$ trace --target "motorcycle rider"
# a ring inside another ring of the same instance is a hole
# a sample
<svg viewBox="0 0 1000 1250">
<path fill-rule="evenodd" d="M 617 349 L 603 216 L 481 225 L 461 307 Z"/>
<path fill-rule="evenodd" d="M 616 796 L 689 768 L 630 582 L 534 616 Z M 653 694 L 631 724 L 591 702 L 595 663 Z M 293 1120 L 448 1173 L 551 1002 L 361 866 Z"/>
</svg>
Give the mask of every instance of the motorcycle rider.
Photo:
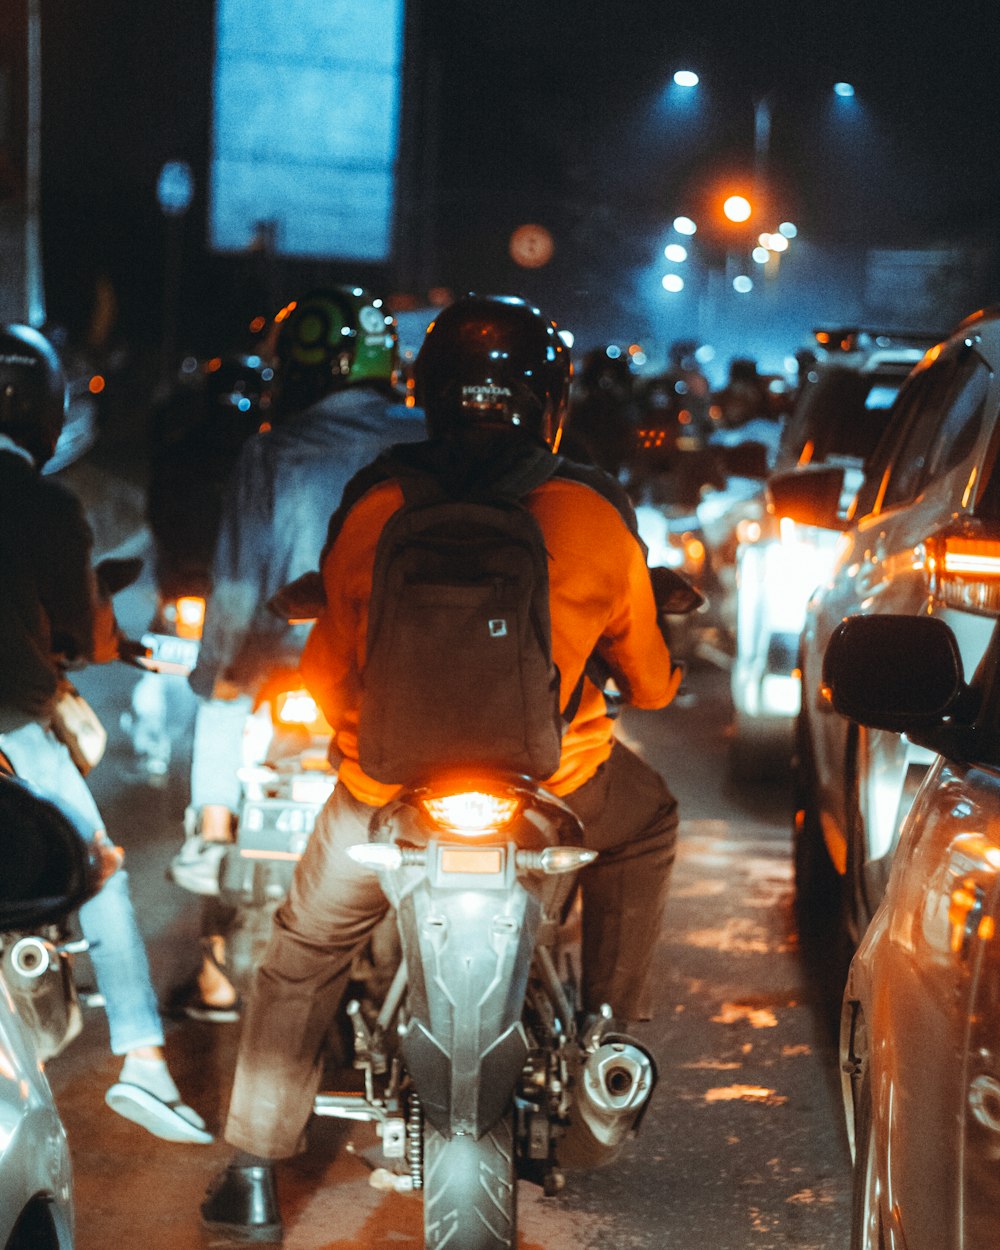
<svg viewBox="0 0 1000 1250">
<path fill-rule="evenodd" d="M 636 402 L 635 384 L 630 357 L 614 345 L 590 349 L 584 356 L 578 382 L 572 387 L 567 431 L 563 441 L 563 452 L 579 462 L 596 465 L 617 478 L 629 459 L 639 423 L 640 410 Z"/>
<path fill-rule="evenodd" d="M 95 831 L 110 870 L 121 860 L 121 852 L 109 842 L 100 813 L 80 771 L 54 729 L 64 668 L 118 659 L 120 639 L 110 598 L 90 564 L 93 536 L 77 498 L 40 472 L 52 456 L 66 415 L 66 380 L 52 345 L 33 328 L 14 324 L 0 329 L 0 750 L 19 775 L 72 810 L 79 822 Z M 107 1092 L 105 1101 L 110 1108 L 165 1140 L 206 1144 L 212 1140 L 201 1117 L 183 1103 L 165 1061 L 163 1030 L 145 950 L 131 900 L 127 873 L 120 867 L 109 875 L 98 894 L 79 908 L 80 927 L 88 942 L 98 988 L 105 1000 L 113 1054 L 125 1056 L 119 1080 Z"/>
<path fill-rule="evenodd" d="M 307 631 L 305 626 L 289 626 L 266 609 L 267 601 L 279 588 L 317 565 L 329 516 L 353 474 L 391 443 L 421 438 L 422 427 L 392 390 L 398 365 L 398 337 L 395 320 L 383 301 L 359 287 L 339 286 L 312 292 L 283 311 L 277 340 L 276 401 L 271 410 L 274 427 L 251 436 L 242 447 L 227 488 L 211 570 L 212 583 L 197 666 L 188 680 L 201 701 L 196 716 L 191 777 L 190 833 L 170 869 L 174 882 L 206 897 L 202 919 L 203 958 L 194 993 L 183 1009 L 194 1018 L 218 1023 L 238 1018 L 239 998 L 224 968 L 224 936 L 233 914 L 217 900 L 220 862 L 234 836 L 234 823 L 239 804 L 242 732 L 260 685 L 277 663 L 296 668 Z"/>
<path fill-rule="evenodd" d="M 272 1162 L 299 1152 L 320 1076 L 324 1038 L 346 985 L 352 957 L 388 907 L 375 873 L 354 863 L 345 848 L 368 839 L 369 819 L 399 788 L 366 777 L 357 760 L 358 691 L 375 549 L 384 523 L 402 504 L 401 488 L 384 461 L 369 467 L 348 486 L 332 522 L 321 566 L 327 606 L 312 630 L 302 660 L 303 676 L 333 727 L 340 776 L 293 876 L 290 892 L 275 914 L 269 946 L 255 978 L 243 1030 L 225 1137 L 237 1151 L 210 1186 L 200 1211 L 206 1227 L 246 1241 L 278 1236 L 281 1230 Z M 518 297 L 468 297 L 445 309 L 428 329 L 415 369 L 418 402 L 425 410 L 429 440 L 393 450 L 395 460 L 430 469 L 452 494 L 502 478 L 558 450 L 571 375 L 569 355 L 552 322 Z M 585 680 L 577 709 L 564 733 L 560 766 L 544 784 L 567 802 L 584 822 L 586 844 L 601 854 L 581 875 L 584 923 L 584 1010 L 592 1013 L 608 1002 L 620 1020 L 648 1018 L 647 972 L 661 921 L 675 848 L 677 803 L 658 774 L 615 739 L 601 688 Z M 562 460 L 553 476 L 522 499 L 541 527 L 549 557 L 553 656 L 561 674 L 561 707 L 574 695 L 588 658 L 596 648 L 609 664 L 623 693 L 638 707 L 661 708 L 672 699 L 680 679 L 657 627 L 652 588 L 630 505 L 617 482 L 599 469 Z"/>
</svg>

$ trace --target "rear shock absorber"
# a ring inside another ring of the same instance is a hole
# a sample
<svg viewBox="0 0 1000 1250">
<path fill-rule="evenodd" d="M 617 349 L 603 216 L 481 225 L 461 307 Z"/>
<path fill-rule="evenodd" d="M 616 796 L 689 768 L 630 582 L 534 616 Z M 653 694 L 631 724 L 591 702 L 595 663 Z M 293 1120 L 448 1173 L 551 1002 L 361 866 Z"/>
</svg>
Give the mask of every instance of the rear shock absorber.
<svg viewBox="0 0 1000 1250">
<path fill-rule="evenodd" d="M 413 1191 L 421 1190 L 423 1185 L 423 1113 L 419 1095 L 411 1089 L 409 1097 L 406 1130 L 406 1154 Z"/>
</svg>

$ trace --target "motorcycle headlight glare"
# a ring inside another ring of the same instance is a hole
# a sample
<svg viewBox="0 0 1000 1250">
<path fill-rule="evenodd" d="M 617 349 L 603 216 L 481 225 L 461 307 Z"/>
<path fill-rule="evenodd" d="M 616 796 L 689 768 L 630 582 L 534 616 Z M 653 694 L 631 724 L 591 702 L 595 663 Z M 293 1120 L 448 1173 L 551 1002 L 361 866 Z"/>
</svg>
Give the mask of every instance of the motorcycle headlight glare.
<svg viewBox="0 0 1000 1250">
<path fill-rule="evenodd" d="M 470 791 L 458 793 L 428 797 L 421 800 L 424 810 L 436 825 L 461 836 L 470 837 L 486 836 L 502 829 L 512 821 L 520 809 L 520 801 L 515 797 L 497 795 L 482 791 Z"/>
</svg>

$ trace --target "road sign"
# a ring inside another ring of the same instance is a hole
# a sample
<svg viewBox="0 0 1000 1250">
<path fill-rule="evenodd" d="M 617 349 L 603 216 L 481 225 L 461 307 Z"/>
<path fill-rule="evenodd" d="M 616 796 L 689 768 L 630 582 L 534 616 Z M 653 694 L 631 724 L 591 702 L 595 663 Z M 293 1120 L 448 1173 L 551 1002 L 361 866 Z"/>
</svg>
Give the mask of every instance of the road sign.
<svg viewBox="0 0 1000 1250">
<path fill-rule="evenodd" d="M 194 183 L 191 167 L 184 161 L 170 161 L 165 163 L 161 169 L 157 183 L 157 197 L 160 208 L 168 216 L 174 217 L 183 215 L 189 208 L 193 197 Z"/>
</svg>

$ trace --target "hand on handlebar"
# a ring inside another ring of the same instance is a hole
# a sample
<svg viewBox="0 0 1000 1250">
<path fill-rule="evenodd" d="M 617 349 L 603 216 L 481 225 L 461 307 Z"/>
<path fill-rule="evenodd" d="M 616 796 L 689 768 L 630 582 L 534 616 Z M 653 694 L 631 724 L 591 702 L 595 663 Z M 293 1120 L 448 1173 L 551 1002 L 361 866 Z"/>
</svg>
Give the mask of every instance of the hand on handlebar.
<svg viewBox="0 0 1000 1250">
<path fill-rule="evenodd" d="M 121 635 L 118 639 L 118 658 L 124 662 L 137 667 L 146 667 L 142 662 L 152 654 L 149 648 L 140 642 Z"/>
<path fill-rule="evenodd" d="M 667 703 L 672 702 L 683 682 L 686 675 L 686 666 L 683 662 L 678 664 L 672 664 L 669 682 Z"/>
</svg>

